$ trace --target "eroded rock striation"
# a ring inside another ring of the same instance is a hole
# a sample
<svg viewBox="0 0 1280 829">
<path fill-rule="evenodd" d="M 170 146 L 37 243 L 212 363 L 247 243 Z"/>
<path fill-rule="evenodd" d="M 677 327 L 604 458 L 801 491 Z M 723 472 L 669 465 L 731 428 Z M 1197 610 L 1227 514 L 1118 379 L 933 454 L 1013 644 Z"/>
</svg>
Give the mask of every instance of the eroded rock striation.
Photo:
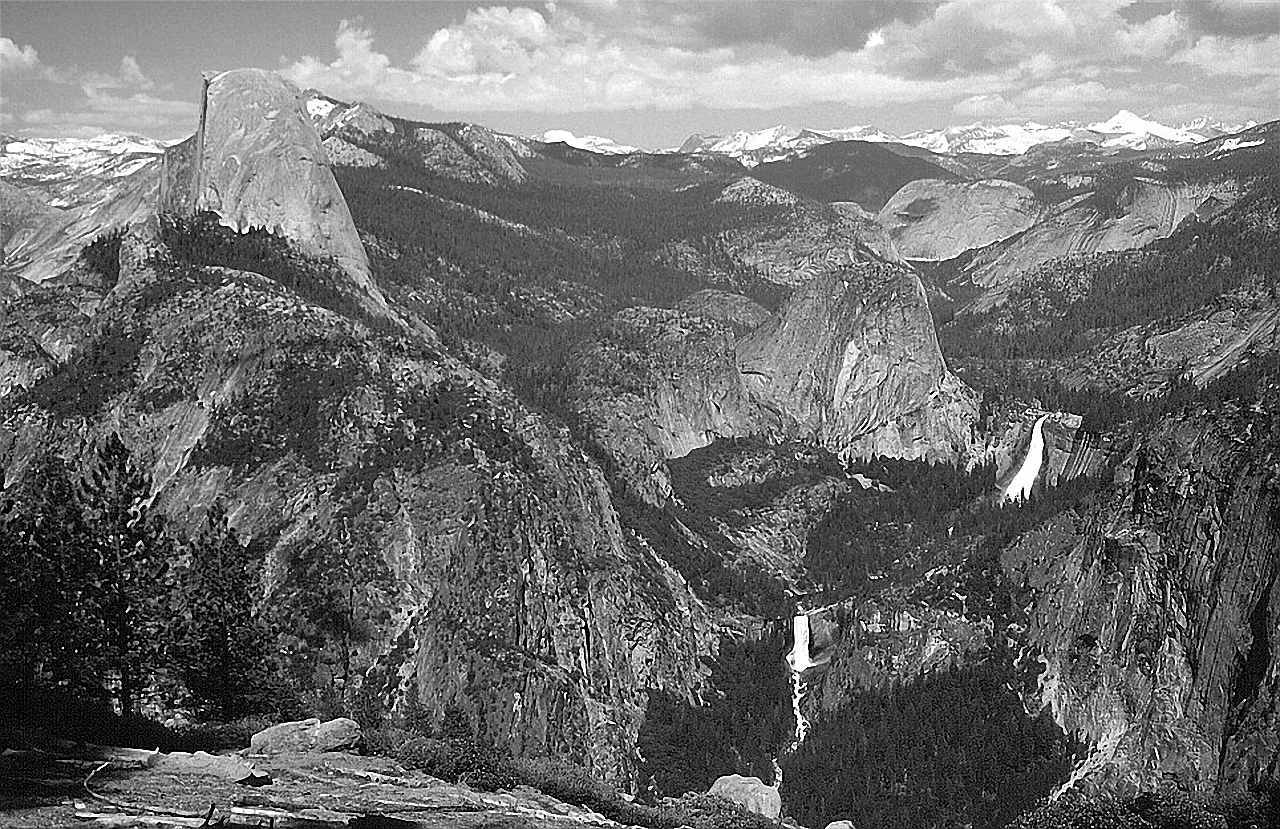
<svg viewBox="0 0 1280 829">
<path fill-rule="evenodd" d="M 921 284 L 915 275 L 895 266 L 865 263 L 841 270 L 832 269 L 800 287 L 775 319 L 742 338 L 737 351 L 748 388 L 773 412 L 831 450 L 845 456 L 880 454 L 905 458 L 954 459 L 967 453 L 977 406 L 971 392 L 949 372 L 940 352 Z"/>
<path fill-rule="evenodd" d="M 908 259 L 937 261 L 951 259 L 969 250 L 977 249 L 1009 238 L 1031 227 L 1047 210 L 1027 187 L 998 179 L 964 182 L 922 179 L 907 183 L 879 210 L 879 219 L 901 254 Z"/>
<path fill-rule="evenodd" d="M 982 312 L 1002 303 L 1023 276 L 1050 260 L 1074 255 L 1134 249 L 1172 234 L 1187 217 L 1195 215 L 1209 200 L 1228 205 L 1238 196 L 1235 182 L 1166 183 L 1155 179 L 1136 177 L 1111 197 L 1098 194 L 1087 198 L 1073 199 L 1059 206 L 1043 220 L 1021 234 L 983 252 L 966 271 L 966 278 L 985 292 L 967 306 L 969 311 Z"/>
<path fill-rule="evenodd" d="M 348 273 L 368 304 L 385 308 L 385 302 L 370 275 L 368 259 L 349 211 L 331 171 L 322 141 L 306 110 L 302 93 L 275 73 L 263 70 L 241 69 L 206 76 L 199 128 L 193 137 L 165 152 L 160 188 L 159 210 L 182 215 L 204 210 L 215 212 L 226 225 L 237 229 L 264 228 L 290 239 L 306 254 L 334 259 Z"/>
<path fill-rule="evenodd" d="M 1123 463 L 1107 501 L 1083 517 L 1065 516 L 1029 536 L 1004 554 L 1004 566 L 1015 581 L 1028 624 L 1023 659 L 1043 665 L 1035 695 L 1065 730 L 1087 743 L 1088 754 L 1067 785 L 1122 793 L 1153 789 L 1171 780 L 1189 789 L 1240 788 L 1275 774 L 1280 765 L 1278 658 L 1280 547 L 1275 470 L 1280 451 L 1280 427 L 1273 412 L 1243 411 L 1228 405 L 1225 410 L 1173 417 L 1138 444 Z"/>
</svg>

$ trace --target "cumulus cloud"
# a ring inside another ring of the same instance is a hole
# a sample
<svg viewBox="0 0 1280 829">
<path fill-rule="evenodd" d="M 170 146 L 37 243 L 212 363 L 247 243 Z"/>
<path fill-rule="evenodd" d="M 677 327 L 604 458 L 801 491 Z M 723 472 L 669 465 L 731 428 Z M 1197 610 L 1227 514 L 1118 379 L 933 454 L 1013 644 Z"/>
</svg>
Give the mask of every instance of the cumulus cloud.
<svg viewBox="0 0 1280 829">
<path fill-rule="evenodd" d="M 1280 35 L 1244 39 L 1210 35 L 1201 38 L 1190 48 L 1175 56 L 1174 62 L 1194 65 L 1202 71 L 1211 75 L 1255 76 L 1262 75 L 1280 76 Z"/>
<path fill-rule="evenodd" d="M 624 40 L 605 32 L 589 20 L 561 9 L 549 8 L 545 14 L 533 9 L 496 7 L 471 11 L 461 23 L 435 31 L 407 67 L 394 66 L 387 55 L 375 49 L 373 33 L 349 21 L 342 23 L 335 39 L 337 58 L 327 63 L 308 55 L 285 69 L 286 76 L 303 86 L 314 86 L 336 96 L 414 104 L 448 111 L 611 111 L 642 108 L 667 110 L 697 107 L 763 109 L 809 103 L 834 102 L 866 106 L 931 99 L 989 90 L 1000 78 L 979 73 L 960 79 L 919 80 L 885 73 L 863 41 L 854 49 L 816 58 L 797 57 L 778 45 L 694 48 L 651 41 Z"/>
<path fill-rule="evenodd" d="M 39 70 L 30 74 L 15 96 L 6 98 L 4 125 L 24 133 L 63 136 L 92 136 L 106 131 L 151 135 L 167 138 L 180 136 L 194 130 L 199 108 L 194 101 L 168 99 L 156 94 L 156 85 L 144 72 L 134 56 L 124 56 L 114 71 L 104 72 L 40 64 L 33 48 L 9 48 L 11 42 L 0 38 L 0 54 L 7 72 L 12 53 L 22 58 L 24 68 Z M 52 99 L 59 102 L 56 108 L 48 104 Z M 67 88 L 78 89 L 78 94 L 66 92 Z"/>
<path fill-rule="evenodd" d="M 20 46 L 8 37 L 0 37 L 0 71 L 11 72 L 31 71 L 39 65 L 39 59 L 36 50 L 29 45 Z"/>
</svg>

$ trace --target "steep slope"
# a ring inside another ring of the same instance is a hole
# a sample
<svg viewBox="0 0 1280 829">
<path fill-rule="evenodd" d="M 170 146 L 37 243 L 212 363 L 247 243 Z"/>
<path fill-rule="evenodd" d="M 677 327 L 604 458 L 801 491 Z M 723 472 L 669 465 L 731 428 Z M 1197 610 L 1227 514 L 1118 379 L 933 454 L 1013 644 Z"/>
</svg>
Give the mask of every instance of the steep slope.
<svg viewBox="0 0 1280 829">
<path fill-rule="evenodd" d="M 1277 716 L 1276 659 L 1280 617 L 1274 587 L 1280 568 L 1273 469 L 1280 431 L 1270 399 L 1262 409 L 1202 411 L 1170 419 L 1140 441 L 1122 465 L 1107 499 L 1082 519 L 1063 518 L 1028 536 L 1002 559 L 1015 580 L 1028 627 L 1023 659 L 1044 665 L 1034 694 L 1064 728 L 1084 739 L 1090 751 L 1067 785 L 1118 792 L 1148 790 L 1171 780 L 1194 791 L 1218 785 L 1238 789 L 1276 773 L 1280 759 L 1274 728 Z"/>
<path fill-rule="evenodd" d="M 1178 377 L 1203 385 L 1221 378 L 1233 369 L 1277 349 L 1275 296 L 1276 241 L 1280 228 L 1277 182 L 1274 176 L 1245 180 L 1246 193 L 1231 205 L 1189 219 L 1169 237 L 1133 251 L 1054 259 L 1028 272 L 1008 291 L 1006 302 L 985 313 L 962 314 L 939 330 L 949 354 L 993 361 L 1022 356 L 1042 360 L 1055 377 L 1075 388 L 1096 388 L 1150 395 Z"/>
<path fill-rule="evenodd" d="M 273 642 L 302 705 L 402 715 L 416 705 L 437 716 L 448 706 L 465 711 L 476 729 L 527 753 L 569 756 L 624 786 L 633 785 L 634 749 L 648 693 L 657 689 L 686 700 L 702 692 L 706 672 L 699 658 L 715 649 L 708 617 L 682 580 L 645 542 L 622 530 L 605 477 L 563 429 L 529 410 L 512 394 L 437 346 L 432 329 L 385 324 L 385 303 L 300 94 L 271 74 L 247 69 L 210 78 L 203 121 L 195 138 L 165 155 L 161 203 L 166 211 L 194 215 L 188 223 L 140 221 L 125 236 L 107 274 L 84 285 L 43 284 L 3 298 L 4 360 L 0 417 L 0 467 L 16 482 L 44 450 L 74 455 L 83 438 L 119 431 L 132 456 L 149 473 L 155 502 L 178 526 L 197 527 L 215 500 L 224 504 L 237 533 L 266 549 L 255 604 L 279 637 Z M 248 262 L 262 273 L 219 266 L 217 258 Z"/>
<path fill-rule="evenodd" d="M 1072 200 L 1051 213 L 1045 220 L 983 254 L 966 269 L 965 281 L 984 290 L 981 297 L 968 305 L 970 312 L 983 312 L 1004 301 L 1009 290 L 1023 274 L 1050 260 L 1068 256 L 1134 249 L 1171 234 L 1184 220 L 1213 203 L 1231 203 L 1238 192 L 1235 182 L 1171 183 L 1136 176 L 1113 196 L 1080 201 Z"/>
<path fill-rule="evenodd" d="M 519 159 L 534 154 L 523 140 L 491 131 L 479 125 L 462 123 L 424 124 L 388 117 L 367 103 L 350 104 L 329 98 L 314 90 L 308 90 L 304 95 L 308 112 L 334 165 L 365 167 L 385 167 L 390 163 L 407 164 L 473 184 L 508 184 L 523 182 L 527 175 Z"/>
<path fill-rule="evenodd" d="M 99 238 L 145 219 L 155 211 L 163 144 L 109 135 L 92 141 L 6 140 L 0 153 L 0 248 L 3 252 L 3 272 L 35 284 L 59 276 L 74 263 L 82 248 Z"/>
<path fill-rule="evenodd" d="M 966 251 L 984 247 L 1019 234 L 1034 225 L 1046 209 L 1027 188 L 1000 179 L 991 179 L 974 182 L 948 182 L 935 179 L 920 179 L 908 183 L 896 192 L 880 210 L 879 219 L 902 255 L 909 259 L 938 261 L 955 258 Z"/>
<path fill-rule="evenodd" d="M 368 259 L 329 166 L 319 135 L 312 125 L 301 93 L 271 71 L 243 69 L 206 76 L 199 129 L 191 139 L 166 151 L 158 207 L 163 212 L 186 214 L 207 210 L 216 213 L 231 228 L 262 227 L 295 241 L 304 253 L 336 259 L 364 295 L 362 300 L 377 308 L 386 305 L 370 276 Z"/>
<path fill-rule="evenodd" d="M 748 389 L 796 430 L 842 456 L 879 455 L 949 461 L 967 455 L 977 405 L 963 385 L 947 370 L 938 347 L 922 286 L 916 276 L 893 266 L 872 264 L 830 268 L 800 286 L 775 319 L 745 336 L 737 348 Z"/>
<path fill-rule="evenodd" d="M 131 257 L 79 344 L 51 374 L 4 398 L 1 463 L 16 477 L 43 447 L 74 447 L 74 435 L 117 429 L 150 472 L 158 504 L 178 521 L 194 527 L 215 497 L 223 500 L 239 532 L 267 545 L 260 596 L 299 691 L 315 705 L 326 699 L 388 713 L 414 699 L 436 711 L 451 704 L 463 708 L 486 733 L 503 735 L 522 751 L 564 754 L 625 785 L 647 687 L 686 695 L 702 681 L 696 655 L 710 646 L 700 611 L 676 575 L 621 530 L 600 471 L 564 437 L 466 367 L 420 343 L 374 334 L 360 324 L 255 274 L 165 262 L 161 256 Z"/>
</svg>

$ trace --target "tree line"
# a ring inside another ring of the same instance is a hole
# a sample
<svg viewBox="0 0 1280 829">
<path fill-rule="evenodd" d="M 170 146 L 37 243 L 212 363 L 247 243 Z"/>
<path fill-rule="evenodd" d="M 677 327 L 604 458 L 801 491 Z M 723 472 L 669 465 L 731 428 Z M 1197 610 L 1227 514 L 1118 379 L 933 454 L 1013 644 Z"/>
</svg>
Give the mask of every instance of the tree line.
<svg viewBox="0 0 1280 829">
<path fill-rule="evenodd" d="M 182 533 L 151 504 L 151 482 L 116 434 L 78 447 L 86 462 L 78 467 L 50 449 L 36 456 L 16 483 L 0 492 L 0 695 L 13 702 L 11 717 L 39 712 L 49 694 L 107 708 L 127 717 L 141 715 L 162 698 L 226 721 L 272 708 L 278 703 L 268 631 L 254 611 L 263 551 L 261 544 L 240 542 L 220 505 L 213 506 L 193 533 Z"/>
</svg>

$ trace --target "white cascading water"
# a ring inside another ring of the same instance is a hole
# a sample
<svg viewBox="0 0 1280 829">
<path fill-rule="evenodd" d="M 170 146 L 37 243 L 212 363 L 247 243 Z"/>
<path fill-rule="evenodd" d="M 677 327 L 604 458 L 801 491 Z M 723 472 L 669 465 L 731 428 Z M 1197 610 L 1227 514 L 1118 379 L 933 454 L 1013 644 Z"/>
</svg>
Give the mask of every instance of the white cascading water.
<svg viewBox="0 0 1280 829">
<path fill-rule="evenodd" d="M 1044 447 L 1043 425 L 1049 415 L 1045 414 L 1039 417 L 1034 425 L 1031 439 L 1024 461 L 1005 491 L 1004 500 L 1008 501 L 1025 500 L 1029 498 L 1043 461 Z"/>
<path fill-rule="evenodd" d="M 808 734 L 810 724 L 803 714 L 801 707 L 803 695 L 803 672 L 816 664 L 811 659 L 809 651 L 810 637 L 809 615 L 803 612 L 793 616 L 793 647 L 786 657 L 791 669 L 792 701 L 795 724 L 795 747 L 799 746 Z"/>
</svg>

